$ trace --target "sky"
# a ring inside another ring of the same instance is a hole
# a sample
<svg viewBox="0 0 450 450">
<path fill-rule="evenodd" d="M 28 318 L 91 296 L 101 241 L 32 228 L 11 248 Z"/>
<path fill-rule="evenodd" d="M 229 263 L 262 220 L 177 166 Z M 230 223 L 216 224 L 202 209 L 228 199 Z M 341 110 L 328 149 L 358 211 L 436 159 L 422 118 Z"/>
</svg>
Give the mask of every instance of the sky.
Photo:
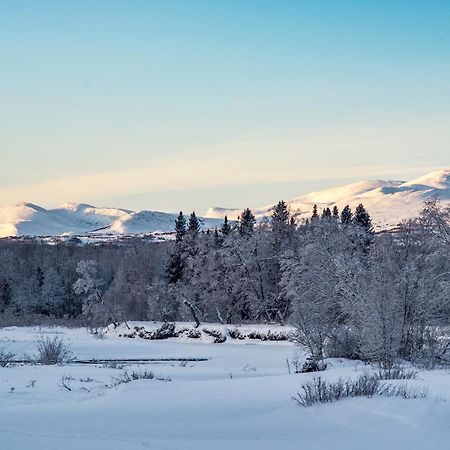
<svg viewBox="0 0 450 450">
<path fill-rule="evenodd" d="M 210 206 L 237 207 L 258 206 L 321 189 L 364 179 L 411 179 L 450 164 L 450 1 L 408 1 L 232 0 L 90 1 L 0 0 L 0 206 L 30 201 L 51 208 L 70 201 L 135 209 L 206 211 Z"/>
</svg>

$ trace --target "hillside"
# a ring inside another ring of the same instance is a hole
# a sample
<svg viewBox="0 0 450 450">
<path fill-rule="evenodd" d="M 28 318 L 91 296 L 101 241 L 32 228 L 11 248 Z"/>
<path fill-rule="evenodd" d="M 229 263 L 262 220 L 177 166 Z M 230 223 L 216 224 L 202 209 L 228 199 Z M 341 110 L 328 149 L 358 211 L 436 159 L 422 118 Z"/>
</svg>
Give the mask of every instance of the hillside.
<svg viewBox="0 0 450 450">
<path fill-rule="evenodd" d="M 160 232 L 169 232 L 173 231 L 176 214 L 153 211 L 142 211 L 136 212 L 128 210 L 115 208 L 101 208 L 84 204 L 67 203 L 56 209 L 46 209 L 30 203 L 23 203 L 18 205 L 0 208 L 0 237 L 19 236 L 50 236 L 92 234 L 100 233 L 105 234 L 117 234 L 121 235 Z M 206 219 L 203 226 L 208 228 L 218 226 L 221 221 L 216 219 Z"/>
<path fill-rule="evenodd" d="M 173 231 L 176 214 L 156 211 L 134 211 L 117 208 L 102 208 L 84 204 L 68 203 L 54 209 L 47 209 L 31 203 L 23 203 L 0 208 L 0 237 L 17 236 L 50 236 L 92 234 L 126 235 Z M 309 217 L 315 203 L 320 209 L 337 205 L 340 210 L 348 204 L 354 209 L 359 203 L 363 203 L 371 214 L 376 228 L 381 229 L 393 227 L 403 220 L 416 216 L 426 200 L 435 197 L 439 198 L 445 203 L 450 204 L 450 169 L 434 172 L 410 181 L 362 181 L 338 187 L 306 194 L 288 201 L 290 208 L 301 218 Z M 242 209 L 214 207 L 205 213 L 204 228 L 219 227 L 225 215 L 231 220 L 237 219 Z M 258 219 L 270 216 L 274 203 L 252 209 Z"/>
<path fill-rule="evenodd" d="M 421 177 L 407 182 L 403 181 L 385 181 L 381 180 L 369 181 L 363 181 L 338 187 L 310 193 L 287 201 L 292 211 L 298 214 L 302 218 L 310 217 L 314 204 L 318 204 L 319 210 L 337 205 L 340 210 L 348 204 L 354 209 L 359 203 L 363 203 L 370 213 L 377 229 L 383 229 L 395 226 L 401 221 L 418 215 L 426 200 L 435 197 L 440 199 L 445 203 L 450 204 L 450 168 L 433 172 Z M 242 209 L 226 208 L 210 208 L 204 216 L 211 218 L 222 218 L 225 214 L 230 219 L 236 219 Z M 271 215 L 274 204 L 252 209 L 258 219 Z"/>
</svg>

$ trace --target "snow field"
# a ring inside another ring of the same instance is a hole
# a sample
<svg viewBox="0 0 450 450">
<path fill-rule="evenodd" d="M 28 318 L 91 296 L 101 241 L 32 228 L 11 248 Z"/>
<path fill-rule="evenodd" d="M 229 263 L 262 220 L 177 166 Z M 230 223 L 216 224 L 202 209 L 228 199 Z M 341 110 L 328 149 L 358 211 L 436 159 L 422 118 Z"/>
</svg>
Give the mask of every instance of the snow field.
<svg viewBox="0 0 450 450">
<path fill-rule="evenodd" d="M 416 380 L 407 380 L 408 385 L 428 388 L 430 393 L 427 399 L 406 400 L 398 398 L 355 398 L 309 408 L 301 408 L 290 398 L 299 390 L 301 385 L 319 375 L 328 380 L 357 377 L 371 368 L 358 361 L 329 360 L 327 370 L 318 374 L 288 374 L 286 360 L 299 350 L 290 342 L 230 341 L 216 345 L 205 339 L 176 338 L 160 341 L 119 337 L 120 330 L 109 332 L 104 339 L 97 339 L 83 329 L 11 327 L 0 329 L 0 347 L 20 355 L 34 353 L 36 337 L 58 335 L 64 338 L 77 358 L 210 358 L 203 362 L 143 364 L 114 368 L 97 365 L 73 365 L 53 366 L 19 365 L 0 369 L 0 449 L 108 449 L 143 448 L 171 450 L 212 448 L 217 449 L 351 449 L 444 449 L 450 446 L 450 372 L 445 370 L 420 371 Z M 111 381 L 124 372 L 151 370 L 158 376 L 170 377 L 171 381 L 139 380 L 111 388 Z M 61 386 L 62 376 L 70 377 L 70 392 Z M 158 324 L 143 324 L 150 328 Z M 260 331 L 268 328 L 255 326 Z"/>
</svg>

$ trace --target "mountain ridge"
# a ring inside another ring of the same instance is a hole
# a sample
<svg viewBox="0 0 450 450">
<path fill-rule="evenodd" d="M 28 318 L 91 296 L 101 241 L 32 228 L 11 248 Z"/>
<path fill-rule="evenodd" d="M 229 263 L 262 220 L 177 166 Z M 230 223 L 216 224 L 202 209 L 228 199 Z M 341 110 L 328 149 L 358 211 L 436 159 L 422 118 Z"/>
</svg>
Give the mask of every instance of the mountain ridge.
<svg viewBox="0 0 450 450">
<path fill-rule="evenodd" d="M 164 233 L 173 231 L 177 214 L 157 211 L 132 211 L 127 209 L 106 207 L 97 207 L 82 203 L 66 203 L 57 208 L 47 209 L 32 203 L 20 203 L 13 206 L 0 207 L 0 237 L 35 236 L 56 236 L 89 234 L 95 236 L 96 233 L 120 235 L 142 234 L 160 232 Z M 219 219 L 204 219 L 203 226 L 208 228 L 221 225 Z"/>
<path fill-rule="evenodd" d="M 128 235 L 161 232 L 172 232 L 177 214 L 150 210 L 134 211 L 122 208 L 98 207 L 83 203 L 66 203 L 56 208 L 48 209 L 32 203 L 23 202 L 12 206 L 0 207 L 0 237 L 19 236 L 53 236 L 94 234 Z M 409 181 L 387 180 L 366 180 L 305 194 L 286 202 L 290 208 L 300 219 L 310 217 L 314 203 L 320 209 L 336 206 L 341 209 L 348 204 L 354 209 L 359 203 L 363 203 L 371 215 L 376 229 L 384 229 L 396 226 L 400 222 L 418 215 L 425 200 L 436 197 L 450 206 L 450 168 L 433 172 Z M 220 226 L 225 215 L 231 220 L 236 220 L 243 209 L 214 207 L 208 210 L 204 216 L 204 228 L 212 228 Z M 261 207 L 251 208 L 258 220 L 270 216 L 275 204 L 269 204 Z"/>
<path fill-rule="evenodd" d="M 415 217 L 419 214 L 425 201 L 434 197 L 438 198 L 450 206 L 450 167 L 432 172 L 410 181 L 386 180 L 376 180 L 362 181 L 314 192 L 308 193 L 290 200 L 286 201 L 292 212 L 304 219 L 310 216 L 315 203 L 319 209 L 336 206 L 341 209 L 348 204 L 354 209 L 359 203 L 363 203 L 371 215 L 376 229 L 385 229 L 394 227 L 402 221 Z M 206 212 L 205 217 L 216 218 L 226 215 L 231 220 L 237 219 L 242 209 L 232 208 L 213 207 Z M 258 220 L 270 215 L 275 205 L 271 204 L 261 207 L 251 208 Z"/>
</svg>

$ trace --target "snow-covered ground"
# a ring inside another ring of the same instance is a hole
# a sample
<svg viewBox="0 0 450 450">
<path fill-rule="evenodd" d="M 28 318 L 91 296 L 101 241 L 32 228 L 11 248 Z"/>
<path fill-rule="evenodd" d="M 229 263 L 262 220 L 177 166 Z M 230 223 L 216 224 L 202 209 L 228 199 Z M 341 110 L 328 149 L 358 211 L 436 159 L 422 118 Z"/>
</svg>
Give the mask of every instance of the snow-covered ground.
<svg viewBox="0 0 450 450">
<path fill-rule="evenodd" d="M 227 449 L 289 450 L 294 449 L 394 449 L 450 449 L 450 372 L 446 370 L 420 371 L 416 380 L 406 380 L 412 386 L 429 388 L 428 399 L 405 400 L 398 398 L 356 398 L 308 408 L 299 407 L 292 399 L 302 384 L 318 374 L 288 374 L 286 361 L 298 350 L 290 342 L 263 342 L 255 340 L 229 340 L 219 345 L 205 338 L 195 340 L 183 337 L 159 341 L 119 337 L 120 332 L 111 332 L 103 339 L 98 339 L 81 329 L 47 328 L 11 328 L 0 329 L 0 347 L 19 355 L 34 353 L 36 336 L 64 336 L 76 358 L 210 358 L 206 361 L 189 363 L 169 362 L 154 364 L 129 365 L 122 368 L 113 368 L 96 365 L 67 364 L 62 366 L 19 365 L 0 369 L 0 449 L 58 449 L 71 450 L 145 448 L 156 450 Z M 343 360 L 330 360 L 326 371 L 319 373 L 323 378 L 357 377 L 370 369 L 362 363 Z M 172 381 L 140 380 L 110 388 L 113 378 L 134 370 L 149 370 Z M 69 391 L 61 386 L 62 376 L 72 377 Z"/>
</svg>

